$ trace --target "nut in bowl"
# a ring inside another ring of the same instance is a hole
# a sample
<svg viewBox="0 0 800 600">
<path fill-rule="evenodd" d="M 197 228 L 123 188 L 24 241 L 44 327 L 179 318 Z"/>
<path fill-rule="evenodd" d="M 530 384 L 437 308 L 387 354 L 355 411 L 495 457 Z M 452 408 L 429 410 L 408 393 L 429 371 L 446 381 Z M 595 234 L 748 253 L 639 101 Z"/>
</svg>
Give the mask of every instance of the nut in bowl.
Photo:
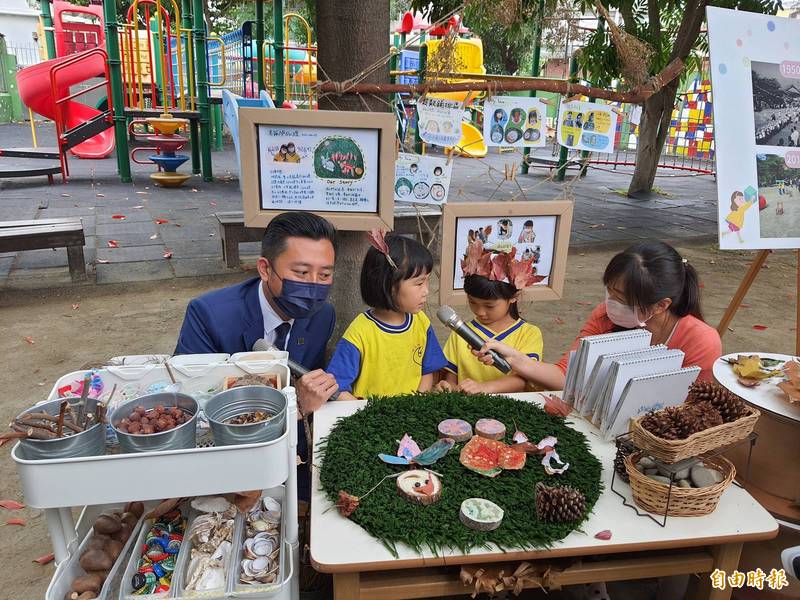
<svg viewBox="0 0 800 600">
<path fill-rule="evenodd" d="M 199 406 L 189 394 L 163 392 L 135 398 L 118 406 L 114 411 L 110 419 L 123 452 L 130 453 L 195 448 L 196 423 Z"/>
<path fill-rule="evenodd" d="M 278 439 L 285 433 L 287 400 L 285 395 L 279 390 L 263 386 L 243 386 L 229 389 L 219 393 L 208 401 L 204 411 L 209 422 L 216 446 L 269 442 Z"/>
</svg>

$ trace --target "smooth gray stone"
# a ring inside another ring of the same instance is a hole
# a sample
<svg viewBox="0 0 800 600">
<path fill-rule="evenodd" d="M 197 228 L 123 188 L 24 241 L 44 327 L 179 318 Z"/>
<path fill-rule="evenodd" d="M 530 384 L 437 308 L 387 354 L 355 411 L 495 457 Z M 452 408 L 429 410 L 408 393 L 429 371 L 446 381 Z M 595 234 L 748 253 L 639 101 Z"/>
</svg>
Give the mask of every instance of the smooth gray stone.
<svg viewBox="0 0 800 600">
<path fill-rule="evenodd" d="M 662 483 L 666 485 L 670 485 L 670 482 L 669 478 L 658 475 L 648 475 L 649 478 L 660 483 Z"/>
<path fill-rule="evenodd" d="M 724 476 L 718 471 L 697 465 L 691 469 L 691 480 L 694 485 L 699 488 L 712 486 L 720 482 L 724 479 Z"/>
<path fill-rule="evenodd" d="M 645 456 L 640 459 L 640 464 L 642 464 L 644 468 L 648 469 L 655 468 L 656 464 L 654 460 L 649 457 Z"/>
<path fill-rule="evenodd" d="M 685 479 L 682 479 L 677 481 L 677 486 L 683 488 L 690 488 L 692 487 L 691 482 Z"/>
<path fill-rule="evenodd" d="M 654 475 L 658 475 L 660 474 L 658 470 L 659 469 L 651 468 L 646 468 L 644 471 L 645 475 L 650 476 Z"/>
<path fill-rule="evenodd" d="M 690 468 L 686 468 L 675 473 L 675 479 L 681 480 L 685 480 L 689 478 L 690 476 Z"/>
</svg>

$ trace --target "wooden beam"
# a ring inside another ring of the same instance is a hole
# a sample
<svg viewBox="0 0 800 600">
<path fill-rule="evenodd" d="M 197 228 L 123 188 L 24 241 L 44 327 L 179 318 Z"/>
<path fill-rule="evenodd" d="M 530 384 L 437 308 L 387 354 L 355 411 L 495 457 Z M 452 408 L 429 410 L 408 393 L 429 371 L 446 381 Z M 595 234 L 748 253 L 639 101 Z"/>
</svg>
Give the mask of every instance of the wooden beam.
<svg viewBox="0 0 800 600">
<path fill-rule="evenodd" d="M 434 82 L 419 84 L 385 84 L 324 81 L 317 84 L 316 88 L 319 93 L 337 95 L 360 94 L 387 95 L 397 93 L 408 93 L 421 94 L 466 91 L 482 91 L 496 93 L 522 91 L 545 91 L 569 96 L 580 95 L 617 102 L 640 104 L 677 77 L 683 72 L 684 62 L 675 58 L 665 69 L 641 86 L 629 92 L 620 92 L 577 84 L 562 80 L 535 78 L 495 79 L 491 81 Z"/>
</svg>

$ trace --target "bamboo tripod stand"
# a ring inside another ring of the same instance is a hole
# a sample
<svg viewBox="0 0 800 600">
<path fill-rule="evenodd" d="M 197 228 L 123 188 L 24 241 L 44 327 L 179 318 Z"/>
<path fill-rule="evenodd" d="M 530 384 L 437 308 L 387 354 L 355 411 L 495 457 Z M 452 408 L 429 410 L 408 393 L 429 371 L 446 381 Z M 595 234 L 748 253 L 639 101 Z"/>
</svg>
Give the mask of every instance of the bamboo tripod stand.
<svg viewBox="0 0 800 600">
<path fill-rule="evenodd" d="M 721 338 L 727 330 L 729 325 L 739 308 L 745 296 L 749 290 L 763 266 L 772 250 L 760 250 L 752 262 L 748 270 L 745 274 L 736 292 L 730 302 L 717 327 L 718 332 Z M 797 296 L 796 300 L 795 339 L 795 354 L 800 356 L 800 250 L 797 250 L 797 273 L 796 288 Z"/>
</svg>

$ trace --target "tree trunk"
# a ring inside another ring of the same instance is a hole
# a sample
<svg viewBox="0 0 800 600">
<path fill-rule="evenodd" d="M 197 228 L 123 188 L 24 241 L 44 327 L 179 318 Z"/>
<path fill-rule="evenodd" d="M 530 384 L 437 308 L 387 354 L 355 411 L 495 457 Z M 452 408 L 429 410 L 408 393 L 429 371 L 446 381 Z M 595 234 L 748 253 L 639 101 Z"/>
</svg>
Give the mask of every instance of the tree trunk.
<svg viewBox="0 0 800 600">
<path fill-rule="evenodd" d="M 316 4 L 319 80 L 346 81 L 355 77 L 385 57 L 389 50 L 390 0 L 316 0 Z M 337 318 L 332 340 L 338 340 L 346 327 L 363 308 L 360 293 L 360 271 L 367 245 L 364 232 L 339 231 L 338 238 L 336 264 L 332 302 L 336 308 Z M 383 99 L 354 95 L 330 96 L 320 98 L 318 107 L 322 110 L 365 111 L 386 112 L 390 109 Z M 362 80 L 366 83 L 389 83 L 388 60 Z"/>
<path fill-rule="evenodd" d="M 652 190 L 659 160 L 667 135 L 680 78 L 676 78 L 645 102 L 637 145 L 636 167 L 628 191 L 628 197 L 642 197 L 648 195 Z M 689 0 L 686 5 L 683 18 L 677 34 L 669 60 L 679 58 L 685 62 L 696 42 L 704 17 L 706 0 Z M 659 11 L 653 9 L 648 11 L 651 19 L 660 19 Z M 654 27 L 655 23 L 651 22 L 649 26 Z"/>
</svg>

